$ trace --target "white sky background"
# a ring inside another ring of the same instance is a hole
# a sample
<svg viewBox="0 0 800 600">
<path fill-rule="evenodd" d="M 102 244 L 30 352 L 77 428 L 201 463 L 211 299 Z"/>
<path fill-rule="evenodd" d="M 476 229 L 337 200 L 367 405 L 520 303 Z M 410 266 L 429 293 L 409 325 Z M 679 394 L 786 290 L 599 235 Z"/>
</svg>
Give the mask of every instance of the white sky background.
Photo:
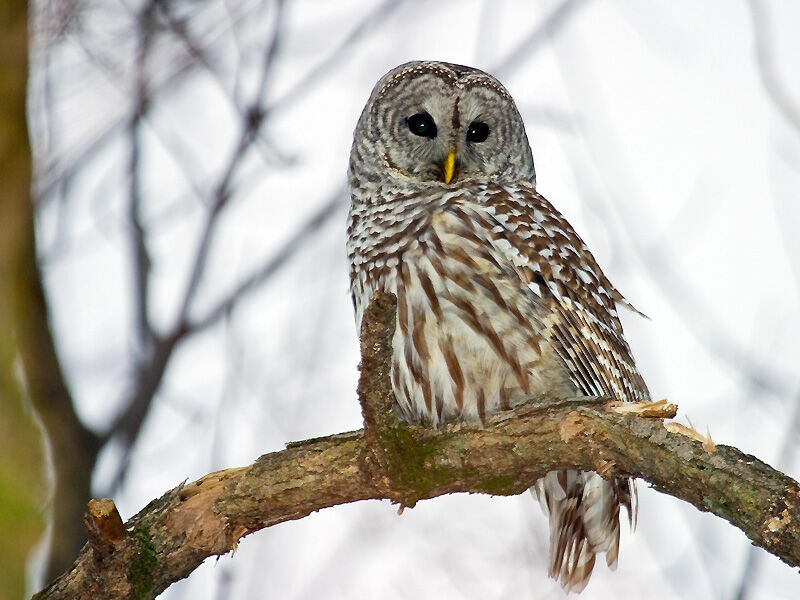
<svg viewBox="0 0 800 600">
<path fill-rule="evenodd" d="M 352 130 L 375 81 L 394 65 L 413 59 L 439 59 L 480 67 L 498 75 L 518 102 L 533 149 L 539 189 L 574 225 L 613 282 L 650 320 L 624 314 L 625 331 L 654 397 L 669 397 L 696 426 L 798 478 L 797 429 L 792 427 L 800 396 L 797 362 L 800 355 L 800 133 L 766 94 L 755 61 L 752 14 L 746 1 L 576 1 L 552 35 L 508 63 L 508 57 L 560 3 L 511 1 L 405 2 L 374 23 L 309 89 L 276 109 L 235 181 L 237 192 L 222 217 L 193 315 L 200 315 L 269 257 L 344 184 Z M 346 274 L 343 201 L 334 217 L 280 270 L 223 321 L 187 343 L 175 356 L 132 458 L 130 472 L 114 498 L 124 519 L 185 478 L 249 462 L 287 442 L 359 428 L 362 419 L 355 393 L 358 349 Z M 365 502 L 334 508 L 245 537 L 234 557 L 209 560 L 163 598 L 563 598 L 560 588 L 546 577 L 547 527 L 538 505 L 526 494 L 510 498 L 458 495 L 426 501 L 399 517 L 389 502 Z M 272 4 L 247 0 L 185 4 L 191 30 L 207 43 L 215 60 L 211 71 L 200 68 L 154 101 L 142 137 L 144 211 L 153 263 L 152 318 L 159 331 L 172 327 L 207 206 L 191 192 L 216 180 L 238 136 L 239 120 L 230 97 L 252 97 L 273 15 Z M 125 137 L 120 135 L 60 193 L 44 194 L 38 229 L 58 343 L 80 414 L 92 427 L 107 427 L 131 386 L 133 344 Z M 735 598 L 750 546 L 744 535 L 723 521 L 640 484 L 640 522 L 635 535 L 623 534 L 618 571 L 599 566 L 582 598 Z M 136 3 L 99 2 L 83 16 L 81 26 L 50 51 L 51 114 L 33 123 L 40 155 L 66 157 L 128 114 L 131 96 L 132 18 Z M 270 106 L 336 49 L 379 2 L 289 1 L 276 72 L 265 95 Z M 762 2 L 769 17 L 769 43 L 781 83 L 800 108 L 800 3 Z M 759 549 L 747 599 L 797 598 L 800 579 L 795 571 Z M 106 490 L 118 455 L 107 449 L 96 474 L 98 494 Z M 175 65 L 167 61 L 148 65 L 157 82 Z M 31 88 L 41 103 L 45 89 L 41 72 Z"/>
</svg>

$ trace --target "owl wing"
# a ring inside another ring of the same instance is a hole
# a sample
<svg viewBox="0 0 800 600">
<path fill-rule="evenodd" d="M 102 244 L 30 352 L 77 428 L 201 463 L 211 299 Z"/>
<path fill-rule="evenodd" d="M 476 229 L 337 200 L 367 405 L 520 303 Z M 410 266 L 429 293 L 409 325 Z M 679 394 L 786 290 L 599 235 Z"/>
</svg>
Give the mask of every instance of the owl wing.
<svg viewBox="0 0 800 600">
<path fill-rule="evenodd" d="M 585 395 L 613 397 L 625 401 L 649 401 L 649 392 L 636 366 L 623 333 L 616 306 L 621 304 L 635 310 L 607 279 L 585 244 L 559 212 L 529 185 L 513 186 L 486 186 L 480 195 L 492 219 L 493 244 L 512 262 L 519 276 L 537 297 L 537 303 L 542 306 L 541 321 L 543 332 L 567 367 L 573 383 Z"/>
</svg>

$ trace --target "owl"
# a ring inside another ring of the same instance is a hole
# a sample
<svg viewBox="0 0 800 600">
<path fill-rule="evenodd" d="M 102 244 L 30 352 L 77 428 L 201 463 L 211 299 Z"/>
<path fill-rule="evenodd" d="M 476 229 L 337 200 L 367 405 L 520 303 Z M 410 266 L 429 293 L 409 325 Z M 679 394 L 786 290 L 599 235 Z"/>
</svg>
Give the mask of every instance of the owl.
<svg viewBox="0 0 800 600">
<path fill-rule="evenodd" d="M 409 422 L 436 426 L 455 419 L 481 424 L 487 416 L 536 398 L 558 399 L 583 395 L 611 397 L 625 401 L 649 401 L 649 394 L 624 338 L 616 307 L 630 306 L 603 273 L 591 253 L 563 216 L 537 191 L 534 164 L 523 122 L 510 94 L 496 78 L 475 68 L 440 62 L 425 61 L 405 63 L 386 74 L 377 83 L 356 125 L 348 172 L 351 197 L 347 234 L 351 292 L 359 330 L 363 314 L 376 290 L 397 295 L 391 379 L 399 414 Z M 564 470 L 548 473 L 531 488 L 549 519 L 549 574 L 568 591 L 581 591 L 587 583 L 599 552 L 613 569 L 618 559 L 620 506 L 625 506 L 632 521 L 637 513 L 634 481 L 619 477 L 608 480 L 591 471 Z"/>
</svg>

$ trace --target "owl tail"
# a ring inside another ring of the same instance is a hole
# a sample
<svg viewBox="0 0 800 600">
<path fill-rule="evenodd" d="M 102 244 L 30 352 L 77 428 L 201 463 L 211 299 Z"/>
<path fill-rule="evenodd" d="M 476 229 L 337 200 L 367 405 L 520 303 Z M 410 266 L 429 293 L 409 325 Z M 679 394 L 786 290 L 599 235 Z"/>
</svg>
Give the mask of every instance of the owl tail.
<svg viewBox="0 0 800 600">
<path fill-rule="evenodd" d="M 619 509 L 621 505 L 626 507 L 633 528 L 636 514 L 636 491 L 633 480 L 621 477 L 606 481 L 595 472 L 570 470 L 550 472 L 530 489 L 537 497 L 545 513 L 549 516 L 550 540 L 549 575 L 560 582 L 565 591 L 579 593 L 585 588 L 592 572 L 596 553 L 605 552 L 606 563 L 612 569 L 616 568 L 620 538 Z"/>
</svg>

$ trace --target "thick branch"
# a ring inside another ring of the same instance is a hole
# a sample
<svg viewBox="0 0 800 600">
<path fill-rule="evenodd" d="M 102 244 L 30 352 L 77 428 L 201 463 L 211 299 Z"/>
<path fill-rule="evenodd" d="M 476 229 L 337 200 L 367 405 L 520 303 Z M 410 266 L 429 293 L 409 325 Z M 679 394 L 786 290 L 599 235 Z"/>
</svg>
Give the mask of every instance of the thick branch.
<svg viewBox="0 0 800 600">
<path fill-rule="evenodd" d="M 359 387 L 365 418 L 365 430 L 291 444 L 286 450 L 265 455 L 248 467 L 213 473 L 196 482 L 173 489 L 127 522 L 125 539 L 104 540 L 95 535 L 81 553 L 73 568 L 36 597 L 41 598 L 93 598 L 102 592 L 104 598 L 153 598 L 176 580 L 185 577 L 206 558 L 231 551 L 242 536 L 277 523 L 300 518 L 322 508 L 360 500 L 387 498 L 411 507 L 416 501 L 454 492 L 469 492 L 505 495 L 521 493 L 550 470 L 564 468 L 593 469 L 606 476 L 622 474 L 643 478 L 656 488 L 721 517 L 743 530 L 751 540 L 791 565 L 800 566 L 800 512 L 798 483 L 755 458 L 726 445 L 709 452 L 688 436 L 668 432 L 661 421 L 618 412 L 600 399 L 584 398 L 526 406 L 496 416 L 480 429 L 455 424 L 441 430 L 404 425 L 392 417 L 389 375 L 394 314 L 394 299 L 382 295 L 369 306 L 362 331 L 362 375 Z"/>
</svg>

